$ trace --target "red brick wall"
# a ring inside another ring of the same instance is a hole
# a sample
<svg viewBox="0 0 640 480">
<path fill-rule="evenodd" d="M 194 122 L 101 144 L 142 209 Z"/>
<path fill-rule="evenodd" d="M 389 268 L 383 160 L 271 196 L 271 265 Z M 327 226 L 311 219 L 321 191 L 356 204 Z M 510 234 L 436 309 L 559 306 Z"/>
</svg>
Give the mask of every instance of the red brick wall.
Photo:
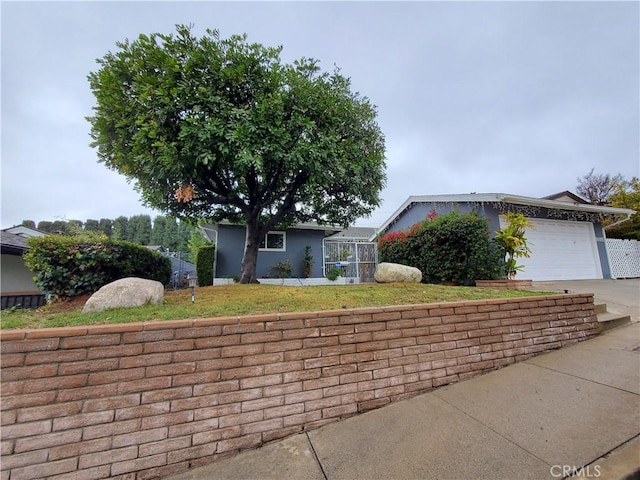
<svg viewBox="0 0 640 480">
<path fill-rule="evenodd" d="M 494 369 L 598 334 L 598 325 L 591 295 L 580 294 L 541 297 L 284 314 L 32 330 L 0 331 L 2 388 L 1 479 L 66 478 L 156 478 L 204 464 L 242 449 L 280 438 Z"/>
</svg>

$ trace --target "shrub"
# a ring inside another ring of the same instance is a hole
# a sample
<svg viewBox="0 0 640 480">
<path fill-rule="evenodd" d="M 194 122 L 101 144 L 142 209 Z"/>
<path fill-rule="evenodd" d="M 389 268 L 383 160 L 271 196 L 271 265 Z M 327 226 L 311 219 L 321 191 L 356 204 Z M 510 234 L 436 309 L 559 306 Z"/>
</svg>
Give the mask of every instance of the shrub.
<svg viewBox="0 0 640 480">
<path fill-rule="evenodd" d="M 410 229 L 385 235 L 378 240 L 380 262 L 394 262 L 416 267 L 421 270 L 424 282 L 450 282 L 471 285 L 477 279 L 491 279 L 500 278 L 502 274 L 503 252 L 489 237 L 487 220 L 475 214 L 460 214 L 455 211 L 442 216 L 431 215 L 421 223 L 413 225 Z"/>
<path fill-rule="evenodd" d="M 277 278 L 290 278 L 292 274 L 293 270 L 293 266 L 290 260 L 284 260 L 273 265 L 269 266 L 270 272 L 274 272 Z"/>
<path fill-rule="evenodd" d="M 312 250 L 310 246 L 306 246 L 304 252 L 302 271 L 304 278 L 308 278 L 312 275 L 313 271 L 314 260 L 313 259 Z"/>
<path fill-rule="evenodd" d="M 207 245 L 198 248 L 196 258 L 196 273 L 198 280 L 198 286 L 208 286 L 213 284 L 213 265 L 215 258 L 215 253 L 216 245 Z"/>
<path fill-rule="evenodd" d="M 328 270 L 326 274 L 326 278 L 331 281 L 335 281 L 341 274 L 342 273 L 340 269 L 336 267 L 333 267 Z"/>
<path fill-rule="evenodd" d="M 130 277 L 139 277 L 159 281 L 166 285 L 170 281 L 171 267 L 169 259 L 144 247 L 128 242 L 108 240 L 98 240 L 85 237 L 48 236 L 28 238 L 29 249 L 24 256 L 26 266 L 36 274 L 34 281 L 45 294 L 61 297 L 71 297 L 94 292 L 104 285 L 121 278 Z"/>
</svg>

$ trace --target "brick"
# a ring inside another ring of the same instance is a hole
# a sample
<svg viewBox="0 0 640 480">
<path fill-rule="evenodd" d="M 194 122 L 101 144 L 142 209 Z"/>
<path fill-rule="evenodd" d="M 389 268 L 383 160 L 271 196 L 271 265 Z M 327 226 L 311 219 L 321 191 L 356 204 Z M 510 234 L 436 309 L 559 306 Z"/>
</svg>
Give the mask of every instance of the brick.
<svg viewBox="0 0 640 480">
<path fill-rule="evenodd" d="M 52 424 L 51 420 L 42 420 L 38 421 L 16 424 L 4 426 L 2 429 L 2 439 L 6 440 L 25 437 L 50 433 L 52 430 Z"/>
<path fill-rule="evenodd" d="M 316 378 L 319 378 L 321 375 L 321 370 L 319 367 L 318 369 L 297 371 L 293 372 L 288 372 L 283 374 L 283 383 L 289 383 Z"/>
<path fill-rule="evenodd" d="M 59 431 L 82 427 L 99 424 L 111 423 L 114 419 L 114 411 L 105 411 L 103 412 L 97 412 L 78 414 L 70 416 L 57 418 L 53 419 L 53 431 Z"/>
<path fill-rule="evenodd" d="M 266 398 L 261 398 L 242 402 L 241 407 L 241 411 L 242 413 L 255 410 L 262 410 L 267 408 L 281 406 L 284 402 L 284 395 L 279 395 L 281 396 Z"/>
<path fill-rule="evenodd" d="M 348 374 L 340 375 L 340 384 L 343 384 L 355 382 L 361 382 L 373 379 L 373 375 L 371 371 L 361 372 Z"/>
<path fill-rule="evenodd" d="M 400 357 L 403 355 L 402 349 L 400 348 L 396 348 L 394 349 L 387 349 L 375 352 L 374 353 L 374 360 L 387 359 L 393 358 Z"/>
<path fill-rule="evenodd" d="M 218 337 L 211 337 L 199 338 L 195 339 L 195 347 L 198 349 L 209 349 L 213 347 L 218 347 L 232 345 L 240 345 L 240 335 L 238 334 L 233 335 L 229 334 Z"/>
<path fill-rule="evenodd" d="M 47 462 L 48 456 L 48 450 L 37 450 L 35 451 L 29 451 L 25 453 L 19 453 L 11 455 L 3 456 L 2 461 L 2 470 L 11 470 L 17 468 L 31 465 L 44 463 Z"/>
<path fill-rule="evenodd" d="M 103 371 L 118 369 L 118 358 L 109 358 L 111 359 L 92 360 L 73 362 L 60 364 L 58 368 L 58 375 L 62 376 Z"/>
<path fill-rule="evenodd" d="M 369 331 L 364 333 L 341 335 L 338 337 L 341 344 L 367 342 L 371 341 L 372 335 Z"/>
<path fill-rule="evenodd" d="M 150 390 L 157 390 L 170 387 L 171 385 L 171 378 L 167 377 L 155 377 L 151 378 L 144 378 L 140 380 L 136 380 L 118 383 L 117 388 L 117 393 L 122 394 L 138 392 L 142 392 Z"/>
<path fill-rule="evenodd" d="M 262 397 L 262 388 L 254 388 L 252 389 L 222 393 L 218 394 L 217 399 L 217 403 L 221 404 L 230 403 L 234 403 L 257 399 Z"/>
<path fill-rule="evenodd" d="M 120 435 L 112 436 L 112 448 L 118 448 L 133 445 L 140 445 L 166 439 L 168 436 L 168 428 L 166 427 L 159 428 Z"/>
<path fill-rule="evenodd" d="M 111 397 L 87 400 L 84 403 L 82 409 L 84 413 L 95 412 L 135 406 L 140 404 L 140 393 L 134 393 L 136 394 L 123 395 Z"/>
<path fill-rule="evenodd" d="M 191 397 L 193 393 L 191 386 L 184 386 L 153 391 L 143 392 L 142 393 L 141 403 L 144 404 L 160 402 L 177 399 Z"/>
<path fill-rule="evenodd" d="M 445 342 L 433 344 L 431 346 L 431 351 L 434 352 L 446 350 L 451 350 L 456 348 L 456 343 L 455 341 L 451 341 L 449 342 Z"/>
<path fill-rule="evenodd" d="M 283 330 L 296 329 L 302 329 L 304 325 L 303 319 L 294 319 L 292 320 L 280 320 L 273 322 L 266 322 L 265 327 L 265 331 Z"/>
<path fill-rule="evenodd" d="M 268 397 L 277 396 L 283 395 L 291 393 L 296 393 L 302 391 L 302 381 L 292 383 L 288 383 L 281 385 L 270 386 L 263 389 L 263 393 L 264 397 Z"/>
<path fill-rule="evenodd" d="M 87 375 L 75 375 L 73 376 L 61 376 L 43 379 L 27 380 L 24 382 L 23 391 L 24 394 L 58 390 L 82 387 L 87 385 Z"/>
<path fill-rule="evenodd" d="M 57 350 L 60 343 L 60 338 L 50 338 L 31 340 L 8 341 L 4 340 L 0 344 L 0 350 L 3 356 L 6 354 L 25 352 L 35 352 Z M 21 331 L 19 334 L 24 335 Z M 7 335 L 3 333 L 3 337 Z"/>
<path fill-rule="evenodd" d="M 360 343 L 356 344 L 356 352 L 363 352 L 380 350 L 384 350 L 389 348 L 389 343 L 385 339 L 381 341 L 375 341 Z"/>
<path fill-rule="evenodd" d="M 266 344 L 264 348 L 265 353 L 282 352 L 293 351 L 298 350 L 302 348 L 302 340 L 297 339 L 295 340 L 285 340 L 278 342 Z"/>
<path fill-rule="evenodd" d="M 321 350 L 321 355 L 326 358 L 326 357 L 347 354 L 351 354 L 356 352 L 356 344 L 344 344 L 346 345 L 341 345 L 322 347 Z"/>
<path fill-rule="evenodd" d="M 337 376 L 349 373 L 355 373 L 358 368 L 356 364 L 350 364 L 346 365 L 339 365 L 328 367 L 322 368 L 322 377 L 330 377 Z"/>
<path fill-rule="evenodd" d="M 265 327 L 264 323 L 258 322 L 256 323 L 249 323 L 230 325 L 223 325 L 222 336 L 228 336 L 238 334 L 250 333 L 265 332 Z"/>
<path fill-rule="evenodd" d="M 87 354 L 87 358 L 90 360 L 102 358 L 107 358 L 131 356 L 136 356 L 143 353 L 143 346 L 140 344 L 132 344 L 130 345 L 123 345 L 104 347 L 93 347 L 88 349 Z"/>
<path fill-rule="evenodd" d="M 319 368 L 330 367 L 337 365 L 341 362 L 339 356 L 331 356 L 329 357 L 323 357 L 308 359 L 304 360 L 303 364 L 305 370 L 311 370 Z"/>
<path fill-rule="evenodd" d="M 307 391 L 329 387 L 339 385 L 339 379 L 336 375 L 331 377 L 326 377 L 318 379 L 309 380 L 303 381 L 303 390 Z"/>
<path fill-rule="evenodd" d="M 402 338 L 402 330 L 385 330 L 383 331 L 376 331 L 372 333 L 372 341 L 388 340 Z"/>
<path fill-rule="evenodd" d="M 271 419 L 265 420 L 248 424 L 242 425 L 241 428 L 242 435 L 244 435 L 261 432 L 266 432 L 278 429 L 283 427 L 283 418 L 273 418 Z"/>
<path fill-rule="evenodd" d="M 70 337 L 62 339 L 62 348 L 67 349 L 73 349 L 95 347 L 99 347 L 119 345 L 121 341 L 121 334 L 113 334 L 93 335 L 89 334 L 84 336 Z"/>
<path fill-rule="evenodd" d="M 100 425 L 83 428 L 83 441 L 111 436 L 123 433 L 132 432 L 139 430 L 141 422 L 139 418 L 125 421 L 119 421 L 113 422 L 107 425 Z"/>
<path fill-rule="evenodd" d="M 219 380 L 222 376 L 221 372 L 217 371 L 202 371 L 202 372 L 180 375 L 175 375 L 171 380 L 171 384 L 173 387 L 184 386 L 189 386 L 208 383 L 212 383 Z"/>
<path fill-rule="evenodd" d="M 0 424 L 4 426 L 5 425 L 13 424 L 16 423 L 17 411 L 15 410 L 6 410 L 1 412 L 0 413 Z M 46 415 L 45 416 L 41 418 L 50 418 L 48 417 L 50 416 Z M 42 419 L 40 418 L 36 418 L 35 420 Z"/>
<path fill-rule="evenodd" d="M 264 366 L 252 366 L 250 367 L 244 367 L 228 369 L 221 372 L 221 380 L 229 380 L 246 378 L 251 377 L 256 377 L 264 373 Z"/>
<path fill-rule="evenodd" d="M 285 395 L 285 404 L 292 404 L 305 402 L 307 401 L 319 399 L 323 397 L 323 392 L 319 389 L 317 390 L 305 391 L 297 393 L 289 394 Z"/>
<path fill-rule="evenodd" d="M 2 398 L 1 409 L 6 410 L 15 409 L 28 407 L 45 405 L 54 401 L 56 397 L 56 391 L 45 391 L 47 392 L 34 393 L 19 395 L 15 395 Z"/>
<path fill-rule="evenodd" d="M 339 344 L 339 336 L 323 336 L 325 337 L 309 338 L 303 340 L 303 349 L 309 349 L 318 347 L 322 347 L 335 346 Z"/>
<path fill-rule="evenodd" d="M 294 426 L 276 429 L 268 432 L 263 432 L 263 442 L 269 442 L 274 440 L 281 439 L 288 437 L 301 432 L 302 431 L 302 427 L 298 425 Z"/>
<path fill-rule="evenodd" d="M 42 478 L 46 476 L 54 476 L 76 470 L 77 461 L 76 457 L 67 459 L 40 464 L 22 467 L 11 470 L 11 480 L 30 480 L 34 478 Z"/>
<path fill-rule="evenodd" d="M 273 353 L 269 353 L 249 356 L 242 359 L 242 366 L 246 366 L 265 365 L 265 374 L 274 373 L 281 373 L 288 370 L 282 370 L 278 372 L 272 371 L 266 371 L 267 366 L 272 367 L 273 364 L 281 364 L 284 359 L 284 354 L 280 352 Z M 290 366 L 289 363 L 286 364 Z"/>
<path fill-rule="evenodd" d="M 234 404 L 229 404 L 204 408 L 194 410 L 194 421 L 199 421 L 209 419 L 216 418 L 233 414 L 241 413 L 241 408 L 239 403 L 232 403 Z M 170 437 L 173 430 L 170 428 Z M 176 429 L 180 427 L 180 425 L 176 425 Z"/>
<path fill-rule="evenodd" d="M 206 372 L 214 370 L 224 370 L 228 369 L 242 366 L 242 357 L 231 357 L 227 358 L 222 358 L 218 359 L 206 360 L 196 362 L 196 372 Z"/>
<path fill-rule="evenodd" d="M 52 364 L 50 365 L 39 365 L 22 367 L 8 368 L 3 367 L 1 372 L 2 382 L 32 378 L 30 379 L 39 378 L 52 377 L 57 374 L 58 364 Z"/>
<path fill-rule="evenodd" d="M 302 328 L 304 329 L 288 330 L 284 330 L 282 333 L 282 339 L 285 340 L 302 339 L 307 338 L 316 337 L 320 336 L 320 328 Z"/>
<path fill-rule="evenodd" d="M 29 356 L 22 353 L 15 353 L 11 354 L 2 354 L 2 368 L 11 367 L 17 367 L 25 365 L 30 365 L 30 363 L 26 363 L 25 357 Z M 53 359 L 55 359 L 55 352 L 42 352 L 42 353 L 53 356 L 46 361 L 40 362 L 36 361 L 32 363 L 48 363 Z M 36 355 L 41 352 L 37 352 Z"/>
<path fill-rule="evenodd" d="M 401 330 L 407 328 L 411 328 L 416 327 L 415 320 L 411 318 L 412 319 L 407 319 L 392 321 L 387 322 L 387 329 L 389 330 L 396 329 Z M 403 316 L 409 312 L 403 312 Z"/>
<path fill-rule="evenodd" d="M 129 369 L 120 369 L 111 371 L 90 373 L 88 381 L 89 385 L 97 385 L 109 383 L 114 383 L 124 381 L 141 379 L 145 377 L 145 368 L 131 368 Z"/>
<path fill-rule="evenodd" d="M 185 436 L 183 437 L 174 437 L 155 442 L 146 443 L 139 446 L 139 457 L 144 457 L 190 447 L 191 445 L 191 436 Z"/>
<path fill-rule="evenodd" d="M 220 336 L 222 333 L 222 326 L 218 325 L 214 325 L 212 326 L 204 326 L 189 328 L 180 328 L 175 331 L 175 339 L 194 338 L 211 337 Z"/>
<path fill-rule="evenodd" d="M 221 347 L 216 347 L 212 348 L 205 348 L 197 350 L 185 351 L 180 351 L 163 354 L 155 354 L 158 355 L 168 355 L 170 359 L 169 362 L 174 362 L 178 363 L 183 362 L 190 362 L 220 358 L 221 354 Z"/>
<path fill-rule="evenodd" d="M 46 364 L 79 361 L 86 359 L 87 351 L 83 349 L 77 349 L 75 350 L 60 350 L 52 352 L 34 352 L 28 353 L 24 359 L 24 365 L 30 365 Z M 2 361 L 3 367 L 14 366 L 8 360 L 9 355 L 2 355 Z M 16 354 L 17 356 L 22 357 L 22 354 Z"/>
<path fill-rule="evenodd" d="M 311 400 L 304 403 L 305 411 L 307 412 L 321 410 L 327 408 L 336 406 L 341 405 L 342 401 L 340 396 L 335 396 L 333 397 L 328 397 L 315 400 Z"/>
<path fill-rule="evenodd" d="M 227 451 L 258 446 L 262 443 L 262 437 L 260 433 L 255 433 L 232 439 L 219 441 L 218 445 L 217 452 L 221 453 Z"/>
<path fill-rule="evenodd" d="M 163 414 L 142 418 L 141 423 L 141 430 L 147 430 L 156 428 L 188 423 L 194 421 L 194 415 L 193 411 L 186 410 L 172 413 Z"/>
<path fill-rule="evenodd" d="M 263 343 L 280 341 L 282 338 L 282 331 L 272 331 L 270 332 L 246 333 L 241 335 L 241 343 L 244 344 Z"/>
<path fill-rule="evenodd" d="M 221 381 L 212 383 L 197 385 L 193 386 L 193 395 L 196 396 L 233 391 L 239 390 L 239 380 L 229 380 L 227 381 Z"/>
<path fill-rule="evenodd" d="M 167 463 L 167 457 L 165 453 L 146 457 L 141 457 L 134 460 L 114 462 L 111 467 L 111 475 L 113 476 L 159 466 L 166 465 Z"/>
<path fill-rule="evenodd" d="M 78 466 L 79 469 L 89 468 L 100 465 L 112 464 L 120 461 L 134 459 L 137 457 L 137 453 L 138 447 L 136 446 L 124 447 L 126 448 L 113 449 L 103 452 L 99 452 L 82 455 L 79 457 Z"/>
<path fill-rule="evenodd" d="M 63 432 L 56 432 L 25 438 L 20 438 L 15 441 L 15 452 L 18 453 L 26 451 L 45 449 L 50 447 L 65 446 L 81 441 L 82 435 L 82 429 L 76 429 Z"/>
<path fill-rule="evenodd" d="M 159 376 L 172 376 L 193 373 L 196 369 L 196 362 L 183 362 L 181 363 L 176 363 L 148 366 L 145 370 L 145 375 L 147 378 Z"/>
<path fill-rule="evenodd" d="M 399 348 L 414 345 L 417 343 L 416 339 L 410 337 L 408 338 L 392 339 L 388 340 L 388 348 Z"/>
<path fill-rule="evenodd" d="M 142 417 L 153 416 L 168 413 L 171 409 L 171 405 L 169 401 L 156 403 L 123 408 L 116 410 L 115 415 L 115 420 L 119 421 L 131 419 L 136 419 Z"/>
<path fill-rule="evenodd" d="M 289 351 L 285 352 L 284 358 L 286 362 L 287 361 L 303 360 L 309 358 L 320 357 L 322 353 L 321 348 L 306 348 L 308 349 Z"/>
<path fill-rule="evenodd" d="M 447 376 L 433 379 L 433 386 L 436 387 L 449 384 L 458 381 L 459 379 L 458 375 L 449 375 Z"/>
<path fill-rule="evenodd" d="M 389 403 L 390 403 L 390 399 L 386 398 L 380 398 L 373 400 L 365 401 L 358 403 L 358 412 L 363 412 L 381 407 Z"/>
<path fill-rule="evenodd" d="M 261 387 L 283 383 L 283 378 L 281 374 L 275 374 L 271 375 L 261 375 L 256 377 L 250 378 L 244 378 L 240 380 L 240 389 L 249 389 L 257 387 Z"/>
<path fill-rule="evenodd" d="M 212 455 L 216 452 L 217 444 L 208 442 L 204 445 L 201 445 L 174 451 L 167 453 L 167 459 L 168 463 L 174 463 L 192 459 L 196 459 Z M 192 462 L 189 467 L 195 466 Z"/>
<path fill-rule="evenodd" d="M 305 425 L 310 423 L 314 421 L 320 420 L 322 417 L 321 411 L 315 411 L 307 412 L 299 414 L 287 416 L 283 418 L 283 423 L 284 427 L 296 425 Z"/>
</svg>

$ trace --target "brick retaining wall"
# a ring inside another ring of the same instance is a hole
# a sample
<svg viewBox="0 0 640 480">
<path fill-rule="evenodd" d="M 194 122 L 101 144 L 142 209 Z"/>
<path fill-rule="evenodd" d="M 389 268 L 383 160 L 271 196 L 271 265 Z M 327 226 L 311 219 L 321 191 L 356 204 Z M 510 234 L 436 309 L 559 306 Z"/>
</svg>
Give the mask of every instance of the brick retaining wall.
<svg viewBox="0 0 640 480">
<path fill-rule="evenodd" d="M 596 335 L 599 329 L 591 294 L 576 294 L 509 299 L 283 314 L 32 330 L 0 330 L 2 387 L 1 480 L 45 478 L 89 480 L 107 478 L 137 479 L 158 478 L 278 439 L 470 377 Z"/>
</svg>

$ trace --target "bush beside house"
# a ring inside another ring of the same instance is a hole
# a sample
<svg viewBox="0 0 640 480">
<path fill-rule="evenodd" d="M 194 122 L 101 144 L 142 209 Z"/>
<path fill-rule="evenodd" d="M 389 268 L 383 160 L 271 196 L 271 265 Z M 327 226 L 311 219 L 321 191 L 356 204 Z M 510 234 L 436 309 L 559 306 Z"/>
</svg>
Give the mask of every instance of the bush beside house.
<svg viewBox="0 0 640 480">
<path fill-rule="evenodd" d="M 205 286 L 209 286 L 213 284 L 213 266 L 215 258 L 216 245 L 205 245 L 198 248 L 196 258 L 196 273 L 198 281 L 198 285 L 202 287 Z"/>
<path fill-rule="evenodd" d="M 36 274 L 35 283 L 47 295 L 54 295 L 60 297 L 72 297 L 97 291 L 100 287 L 117 279 L 128 277 L 138 277 L 158 281 L 166 285 L 171 281 L 171 264 L 168 258 L 144 247 L 129 242 L 58 236 L 31 237 L 28 241 L 29 249 L 24 256 L 27 267 Z"/>
<path fill-rule="evenodd" d="M 398 263 L 418 268 L 423 274 L 423 282 L 432 283 L 450 282 L 471 285 L 477 279 L 495 279 L 503 277 L 504 251 L 489 238 L 489 227 L 486 219 L 475 214 L 461 214 L 453 211 L 439 217 L 433 212 L 426 219 L 406 230 L 386 234 L 378 240 L 379 258 L 380 262 Z"/>
</svg>

